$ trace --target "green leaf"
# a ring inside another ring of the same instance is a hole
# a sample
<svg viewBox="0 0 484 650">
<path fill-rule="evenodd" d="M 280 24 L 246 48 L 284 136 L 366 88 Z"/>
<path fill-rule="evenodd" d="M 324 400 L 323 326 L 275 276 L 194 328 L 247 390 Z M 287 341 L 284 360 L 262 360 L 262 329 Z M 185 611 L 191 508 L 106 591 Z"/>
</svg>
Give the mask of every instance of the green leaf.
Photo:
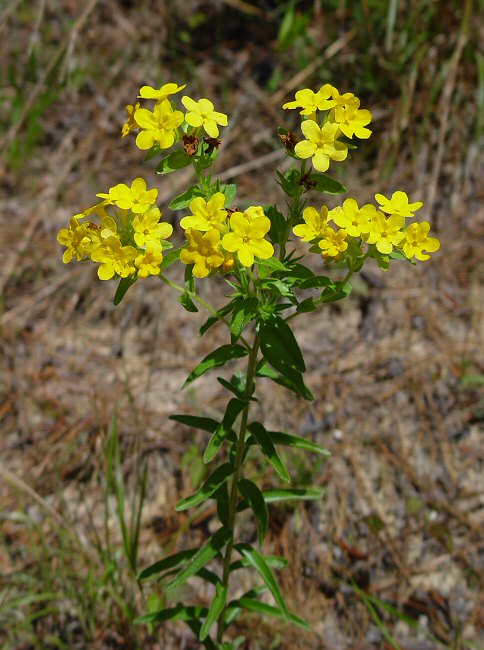
<svg viewBox="0 0 484 650">
<path fill-rule="evenodd" d="M 144 158 L 144 162 L 146 162 L 157 156 L 162 151 L 158 143 L 155 143 L 147 152 Z"/>
<path fill-rule="evenodd" d="M 221 184 L 219 191 L 224 194 L 226 198 L 224 206 L 226 208 L 230 206 L 236 194 L 237 188 L 236 184 Z"/>
<path fill-rule="evenodd" d="M 138 576 L 138 580 L 144 580 L 156 574 L 162 573 L 177 566 L 193 557 L 197 551 L 197 549 L 190 549 L 192 550 L 181 551 L 159 561 L 158 561 L 142 570 Z"/>
<path fill-rule="evenodd" d="M 260 377 L 266 377 L 292 391 L 309 401 L 314 400 L 314 397 L 311 392 L 307 387 L 304 382 L 301 374 L 289 368 L 285 369 L 284 375 L 279 374 L 264 361 L 258 366 L 256 375 Z"/>
<path fill-rule="evenodd" d="M 247 559 L 251 566 L 257 570 L 266 585 L 273 595 L 282 612 L 287 616 L 289 612 L 286 605 L 275 579 L 263 556 L 252 546 L 248 544 L 238 544 L 234 547 L 241 556 Z"/>
<path fill-rule="evenodd" d="M 177 261 L 179 260 L 180 255 L 182 248 L 177 248 L 179 249 L 174 249 L 165 255 L 163 255 L 163 259 L 160 266 L 160 273 Z"/>
<path fill-rule="evenodd" d="M 183 150 L 176 150 L 171 153 L 160 161 L 154 171 L 158 174 L 167 174 L 187 166 L 191 164 L 192 160 Z"/>
<path fill-rule="evenodd" d="M 314 311 L 317 307 L 314 302 L 314 297 L 310 297 L 298 303 L 296 310 L 299 313 L 304 313 Z"/>
<path fill-rule="evenodd" d="M 204 566 L 216 556 L 225 545 L 232 538 L 232 532 L 228 529 L 223 527 L 218 530 L 193 556 L 189 561 L 186 567 L 177 575 L 175 579 L 169 582 L 165 587 L 166 591 L 170 591 L 180 586 L 199 571 Z"/>
<path fill-rule="evenodd" d="M 206 616 L 208 612 L 206 608 L 191 606 L 187 607 L 179 604 L 174 607 L 161 610 L 149 613 L 136 618 L 134 621 L 135 624 L 141 624 L 154 623 L 172 620 L 178 620 L 185 621 L 202 618 Z"/>
<path fill-rule="evenodd" d="M 281 556 L 265 556 L 265 560 L 268 566 L 277 569 L 281 569 L 285 568 L 288 564 L 288 560 Z M 242 558 L 238 560 L 231 563 L 230 568 L 230 572 L 251 566 L 250 562 L 246 558 Z M 244 502 L 240 502 L 245 504 L 245 508 L 241 509 L 237 508 L 238 511 L 241 511 L 249 506 Z"/>
<path fill-rule="evenodd" d="M 238 484 L 239 490 L 241 494 L 251 507 L 256 517 L 259 539 L 259 543 L 262 544 L 268 531 L 268 510 L 261 491 L 259 489 L 255 483 L 247 479 L 241 479 Z"/>
<path fill-rule="evenodd" d="M 241 334 L 244 328 L 257 314 L 258 300 L 254 295 L 249 297 L 235 302 L 230 327 L 230 331 L 232 335 L 237 340 Z"/>
<path fill-rule="evenodd" d="M 204 196 L 204 194 L 197 185 L 192 185 L 192 186 L 179 195 L 174 198 L 169 204 L 169 208 L 172 210 L 179 210 L 189 206 L 189 205 L 193 199 L 199 196 Z"/>
<path fill-rule="evenodd" d="M 259 320 L 257 326 L 261 344 L 261 350 L 265 359 L 275 368 L 284 375 L 287 369 L 290 368 L 299 372 L 304 372 L 306 368 L 302 354 L 292 331 L 286 321 L 276 314 L 272 314 L 265 320 Z"/>
<path fill-rule="evenodd" d="M 256 600 L 243 597 L 231 602 L 231 606 L 236 606 L 265 615 L 282 619 L 290 622 L 307 631 L 311 631 L 310 627 L 304 620 L 289 612 L 285 613 L 278 608 Z"/>
<path fill-rule="evenodd" d="M 336 287 L 335 283 L 328 277 L 324 276 L 313 276 L 304 281 L 299 284 L 299 289 L 307 289 L 325 287 Z"/>
<path fill-rule="evenodd" d="M 185 309 L 186 311 L 194 313 L 199 311 L 198 310 L 198 309 L 187 292 L 186 292 L 178 296 L 178 300 L 182 305 Z"/>
<path fill-rule="evenodd" d="M 231 463 L 224 463 L 215 470 L 198 490 L 194 494 L 189 497 L 185 498 L 178 502 L 175 508 L 178 511 L 182 511 L 200 504 L 211 496 L 227 479 L 233 472 L 233 467 Z"/>
<path fill-rule="evenodd" d="M 257 257 L 256 262 L 259 268 L 259 273 L 262 278 L 269 276 L 273 272 L 282 271 L 286 272 L 289 268 L 277 259 L 278 258 L 273 257 L 272 258 L 261 260 Z"/>
<path fill-rule="evenodd" d="M 176 421 L 191 427 L 196 428 L 213 433 L 217 428 L 219 424 L 216 420 L 211 418 L 179 414 L 174 414 L 176 415 L 169 416 L 169 419 Z"/>
<path fill-rule="evenodd" d="M 200 630 L 199 639 L 203 641 L 208 635 L 211 627 L 219 617 L 225 605 L 227 597 L 227 587 L 225 587 L 219 582 L 216 586 L 216 593 L 211 603 L 205 620 Z"/>
<path fill-rule="evenodd" d="M 319 192 L 333 194 L 339 194 L 347 192 L 347 188 L 340 183 L 334 179 L 330 177 L 325 174 L 315 172 L 310 174 L 310 181 L 316 183 L 315 190 Z"/>
<path fill-rule="evenodd" d="M 210 316 L 200 328 L 199 331 L 199 335 L 202 336 L 208 331 L 208 329 L 218 322 L 229 313 L 231 312 L 235 305 L 237 301 L 233 300 L 220 309 L 215 313 L 218 315 Z"/>
<path fill-rule="evenodd" d="M 271 222 L 271 226 L 268 234 L 270 239 L 273 244 L 278 244 L 282 239 L 285 233 L 286 229 L 286 221 L 282 213 L 274 206 L 269 206 L 264 208 L 264 212 Z"/>
<path fill-rule="evenodd" d="M 274 489 L 264 490 L 262 494 L 266 503 L 273 503 L 282 501 L 297 500 L 317 500 L 322 498 L 325 493 L 325 488 L 294 488 L 290 489 Z"/>
<path fill-rule="evenodd" d="M 245 394 L 245 390 L 246 376 L 244 372 L 237 372 L 231 377 L 230 382 L 221 377 L 217 377 L 217 381 L 228 390 L 232 392 L 235 396 L 242 400 L 247 401 L 248 399 L 251 401 L 258 401 L 253 397 L 248 398 Z"/>
<path fill-rule="evenodd" d="M 278 296 L 288 297 L 292 302 L 295 302 L 295 297 L 291 289 L 291 285 L 281 280 L 273 278 L 269 278 L 261 281 L 260 286 L 261 288 L 270 290 L 273 295 Z"/>
<path fill-rule="evenodd" d="M 137 276 L 131 277 L 133 276 L 129 276 L 121 279 L 118 285 L 113 301 L 114 305 L 118 305 L 121 301 L 130 287 L 136 282 Z"/>
<path fill-rule="evenodd" d="M 246 403 L 236 398 L 233 398 L 228 402 L 224 416 L 222 421 L 213 434 L 208 444 L 203 457 L 203 461 L 207 463 L 211 462 L 222 445 L 225 439 L 229 436 L 232 427 L 237 417 L 244 407 Z"/>
<path fill-rule="evenodd" d="M 347 282 L 341 289 L 335 289 L 329 288 L 324 290 L 321 294 L 321 299 L 324 303 L 328 303 L 333 302 L 344 299 L 350 294 L 352 290 L 352 286 Z"/>
<path fill-rule="evenodd" d="M 247 355 L 248 353 L 247 349 L 237 344 L 227 344 L 221 346 L 206 356 L 188 376 L 182 388 L 184 388 L 209 370 L 215 367 L 220 367 L 224 365 L 229 361 L 241 358 Z"/>
<path fill-rule="evenodd" d="M 249 430 L 256 440 L 264 454 L 267 458 L 272 466 L 281 479 L 287 482 L 290 482 L 290 477 L 277 452 L 271 439 L 270 435 L 263 425 L 258 422 L 254 422 L 249 425 Z"/>
<path fill-rule="evenodd" d="M 330 452 L 311 441 L 304 438 L 283 432 L 271 431 L 266 431 L 275 445 L 279 445 L 288 446 L 320 454 L 326 456 L 331 456 Z M 248 443 L 249 445 L 254 444 L 255 441 L 249 439 Z"/>
</svg>

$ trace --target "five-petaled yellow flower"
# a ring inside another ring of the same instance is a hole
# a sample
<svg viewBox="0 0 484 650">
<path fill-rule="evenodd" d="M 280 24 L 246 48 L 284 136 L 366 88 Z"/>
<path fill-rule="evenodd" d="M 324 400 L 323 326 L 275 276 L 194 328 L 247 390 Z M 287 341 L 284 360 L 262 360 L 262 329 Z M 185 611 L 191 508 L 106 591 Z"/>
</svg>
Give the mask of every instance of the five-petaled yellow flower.
<svg viewBox="0 0 484 650">
<path fill-rule="evenodd" d="M 123 278 L 127 277 L 133 273 L 135 269 L 130 263 L 134 261 L 138 255 L 138 251 L 133 246 L 123 246 L 118 238 L 114 236 L 109 236 L 105 241 L 104 246 L 98 248 L 91 253 L 91 260 L 102 263 L 98 270 L 98 277 L 102 280 L 108 280 L 112 278 L 116 275 Z"/>
<path fill-rule="evenodd" d="M 312 158 L 312 164 L 317 171 L 323 172 L 329 169 L 330 159 L 337 161 L 342 161 L 346 159 L 348 152 L 346 145 L 337 141 L 336 138 L 339 132 L 339 128 L 338 124 L 327 122 L 320 128 L 315 121 L 307 120 L 301 124 L 301 128 L 306 139 L 296 144 L 294 151 L 297 157 L 304 159 Z"/>
<path fill-rule="evenodd" d="M 429 253 L 437 251 L 440 247 L 440 243 L 438 239 L 433 237 L 429 237 L 430 224 L 427 222 L 422 222 L 418 223 L 413 223 L 405 230 L 405 241 L 403 245 L 403 250 L 406 256 L 410 259 L 415 256 L 419 260 L 423 261 L 429 259 L 429 255 L 425 254 L 424 251 Z"/>
<path fill-rule="evenodd" d="M 149 275 L 158 275 L 160 271 L 160 265 L 163 259 L 161 244 L 155 241 L 149 241 L 146 245 L 146 250 L 137 256 L 134 262 L 136 267 L 138 268 L 138 277 L 146 278 Z"/>
<path fill-rule="evenodd" d="M 141 247 L 146 246 L 154 241 L 158 243 L 163 239 L 167 239 L 173 232 L 173 226 L 169 223 L 159 221 L 161 214 L 158 208 L 154 207 L 141 215 L 139 215 L 133 220 L 134 238 L 136 244 Z"/>
<path fill-rule="evenodd" d="M 63 262 L 67 265 L 76 255 L 77 261 L 81 260 L 83 256 L 87 254 L 87 249 L 90 243 L 90 239 L 88 235 L 89 230 L 87 224 L 79 224 L 79 223 L 76 217 L 71 217 L 69 229 L 65 228 L 60 230 L 57 236 L 57 241 L 61 244 L 67 247 L 63 254 Z"/>
<path fill-rule="evenodd" d="M 324 84 L 316 93 L 310 89 L 303 89 L 296 92 L 295 97 L 295 101 L 285 103 L 282 107 L 284 109 L 288 109 L 303 108 L 300 112 L 301 115 L 313 115 L 317 110 L 324 111 L 334 107 L 336 102 L 331 98 L 333 87 L 329 84 Z"/>
<path fill-rule="evenodd" d="M 366 139 L 370 137 L 372 131 L 365 126 L 371 122 L 372 116 L 370 110 L 362 109 L 351 105 L 335 112 L 335 119 L 342 133 L 346 136 L 351 139 L 354 135 L 361 139 Z"/>
<path fill-rule="evenodd" d="M 223 126 L 227 126 L 228 122 L 228 118 L 226 114 L 215 111 L 213 103 L 207 99 L 201 99 L 197 102 L 188 96 L 183 96 L 181 100 L 187 111 L 185 118 L 186 122 L 191 126 L 197 128 L 202 126 L 210 138 L 218 138 L 219 134 L 219 130 L 218 125 Z"/>
<path fill-rule="evenodd" d="M 182 124 L 184 117 L 181 111 L 173 110 L 169 100 L 165 99 L 156 105 L 152 112 L 145 108 L 140 108 L 135 111 L 134 118 L 141 130 L 136 139 L 136 145 L 142 150 L 150 149 L 157 142 L 162 150 L 171 147 L 175 141 L 175 130 Z"/>
<path fill-rule="evenodd" d="M 234 212 L 230 219 L 230 224 L 231 232 L 224 235 L 222 241 L 222 245 L 225 250 L 233 253 L 237 253 L 238 258 L 243 265 L 249 267 L 254 263 L 254 257 L 256 256 L 262 259 L 269 259 L 274 253 L 274 249 L 271 243 L 264 239 L 271 226 L 270 220 L 265 216 L 257 217 L 250 222 L 241 212 Z"/>
<path fill-rule="evenodd" d="M 375 244 L 378 251 L 383 254 L 390 254 L 395 246 L 400 246 L 406 235 L 402 231 L 404 224 L 404 217 L 397 215 L 390 215 L 387 219 L 383 213 L 378 211 L 372 217 L 368 235 L 365 238 L 368 244 Z"/>
<path fill-rule="evenodd" d="M 414 212 L 421 208 L 424 204 L 420 202 L 409 203 L 407 194 L 402 191 L 397 191 L 392 194 L 391 200 L 381 194 L 376 194 L 375 198 L 380 205 L 381 210 L 389 214 L 398 215 L 402 217 L 410 217 L 414 216 Z"/>
<path fill-rule="evenodd" d="M 309 242 L 317 238 L 323 237 L 328 223 L 328 216 L 329 214 L 327 206 L 323 206 L 319 212 L 312 206 L 308 206 L 304 210 L 303 214 L 304 224 L 300 224 L 294 227 L 293 230 L 294 234 L 302 238 L 302 241 Z"/>
<path fill-rule="evenodd" d="M 188 229 L 185 233 L 189 245 L 180 252 L 180 261 L 185 264 L 194 264 L 193 271 L 194 276 L 200 278 L 206 277 L 209 273 L 222 265 L 225 261 L 225 257 L 220 248 L 220 234 L 219 230 L 215 228 L 204 233 L 198 231 L 194 229 Z"/>
<path fill-rule="evenodd" d="M 158 103 L 162 102 L 167 99 L 168 96 L 179 92 L 185 88 L 186 84 L 179 86 L 175 83 L 168 83 L 163 85 L 160 89 L 156 89 L 150 86 L 145 86 L 141 87 L 140 91 L 139 98 L 148 99 L 156 99 Z"/>
<path fill-rule="evenodd" d="M 336 257 L 347 249 L 348 243 L 345 241 L 347 234 L 345 230 L 341 229 L 335 232 L 329 225 L 324 232 L 324 237 L 318 244 L 324 258 L 329 257 Z"/>
<path fill-rule="evenodd" d="M 227 216 L 227 212 L 224 208 L 226 197 L 222 192 L 217 192 L 207 201 L 201 197 L 196 197 L 191 201 L 189 206 L 192 214 L 181 219 L 180 224 L 183 229 L 193 228 L 200 231 L 208 231 L 214 228 L 221 230 L 226 222 Z"/>
<path fill-rule="evenodd" d="M 344 202 L 342 207 L 336 208 L 332 211 L 332 218 L 336 225 L 345 229 L 348 234 L 353 237 L 359 237 L 364 233 L 369 232 L 371 220 L 377 213 L 377 209 L 371 204 L 367 204 L 359 208 L 356 200 L 352 198 L 348 198 Z"/>
<path fill-rule="evenodd" d="M 142 178 L 136 178 L 132 183 L 131 188 L 122 183 L 110 188 L 109 193 L 101 193 L 96 195 L 102 198 L 105 198 L 107 202 L 113 204 L 122 209 L 129 210 L 136 214 L 141 214 L 150 208 L 155 202 L 158 195 L 158 189 L 147 190 L 146 181 Z"/>
</svg>

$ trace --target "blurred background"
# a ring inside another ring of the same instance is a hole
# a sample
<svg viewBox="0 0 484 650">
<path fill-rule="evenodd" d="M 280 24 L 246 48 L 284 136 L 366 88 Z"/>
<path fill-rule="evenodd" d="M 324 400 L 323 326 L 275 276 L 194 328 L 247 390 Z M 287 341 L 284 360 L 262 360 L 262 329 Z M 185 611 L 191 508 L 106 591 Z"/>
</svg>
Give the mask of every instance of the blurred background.
<svg viewBox="0 0 484 650">
<path fill-rule="evenodd" d="M 137 570 L 170 553 L 199 544 L 215 526 L 214 507 L 195 517 L 174 512 L 175 501 L 191 492 L 207 471 L 199 456 L 206 436 L 167 419 L 173 412 L 220 416 L 226 396 L 213 377 L 181 392 L 186 373 L 227 335 L 216 325 L 210 339 L 197 336 L 206 314 L 187 314 L 169 289 L 153 278 L 136 284 L 119 307 L 113 307 L 114 283 L 98 281 L 94 265 L 64 264 L 56 235 L 72 215 L 95 203 L 95 194 L 141 175 L 159 189 L 159 206 L 169 218 L 168 201 L 191 182 L 190 170 L 156 178 L 131 137 L 120 139 L 126 104 L 134 102 L 141 84 L 187 83 L 191 97 L 208 97 L 229 116 L 216 169 L 221 179 L 237 183 L 239 202 L 285 204 L 273 177 L 286 163 L 277 135 L 277 126 L 297 127 L 297 112 L 280 109 L 302 87 L 317 89 L 326 82 L 355 93 L 373 114 L 373 132 L 344 165 L 332 164 L 330 171 L 360 203 L 401 188 L 425 205 L 421 212 L 441 241 L 441 250 L 424 263 L 396 266 L 387 273 L 369 264 L 353 284 L 352 297 L 298 321 L 294 330 L 308 362 L 307 384 L 318 398 L 310 404 L 264 384 L 258 413 L 270 428 L 304 434 L 333 452 L 326 464 L 295 452 L 285 454 L 295 485 L 315 484 L 327 487 L 323 502 L 271 507 L 270 530 L 264 552 L 287 555 L 291 563 L 278 576 L 290 608 L 312 624 L 313 635 L 247 614 L 233 633 L 246 635 L 246 650 L 483 648 L 484 400 L 484 228 L 482 139 L 484 126 L 484 4 L 482 0 L 137 0 L 1 0 L 0 5 L 0 517 L 0 647 L 5 650 L 55 649 L 197 649 L 193 634 L 179 622 L 152 629 L 132 624 L 133 617 L 165 604 L 162 588 L 150 582 L 141 593 L 133 578 Z M 197 581 L 176 596 L 188 603 L 209 602 L 211 594 Z M 200 283 L 201 293 L 215 305 L 223 303 L 223 283 Z M 266 488 L 276 484 L 271 471 L 254 461 L 249 469 Z M 243 532 L 249 542 L 256 538 L 255 525 L 248 517 Z M 146 466 L 144 507 L 139 501 Z M 343 198 L 329 197 L 331 207 Z"/>
</svg>

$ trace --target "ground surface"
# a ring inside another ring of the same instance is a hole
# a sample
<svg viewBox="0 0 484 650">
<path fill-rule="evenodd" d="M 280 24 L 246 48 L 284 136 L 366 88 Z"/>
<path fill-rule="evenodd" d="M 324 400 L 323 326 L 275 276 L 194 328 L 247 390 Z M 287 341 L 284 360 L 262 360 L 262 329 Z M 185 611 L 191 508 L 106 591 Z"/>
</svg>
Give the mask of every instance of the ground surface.
<svg viewBox="0 0 484 650">
<path fill-rule="evenodd" d="M 326 499 L 314 506 L 271 509 L 271 527 L 264 551 L 286 555 L 291 564 L 278 576 L 291 609 L 311 622 L 313 635 L 249 616 L 238 626 L 250 649 L 478 648 L 482 642 L 484 613 L 482 594 L 484 502 L 482 431 L 484 419 L 484 221 L 480 109 L 475 42 L 482 42 L 482 25 L 473 20 L 466 40 L 459 31 L 459 12 L 442 12 L 414 53 L 398 63 L 399 49 L 386 59 L 377 34 L 361 37 L 358 11 L 341 3 L 302 3 L 312 21 L 293 37 L 285 35 L 274 3 L 212 2 L 10 2 L 0 8 L 1 54 L 0 123 L 5 126 L 0 167 L 1 242 L 0 495 L 2 522 L 0 545 L 0 642 L 3 648 L 196 648 L 192 634 L 176 623 L 150 633 L 129 621 L 146 610 L 123 557 L 114 495 L 105 493 L 105 442 L 115 414 L 129 506 L 137 462 L 148 462 L 148 487 L 141 528 L 139 566 L 202 541 L 215 524 L 213 509 L 192 521 L 174 512 L 175 501 L 191 492 L 203 469 L 197 459 L 204 435 L 166 419 L 174 412 L 220 414 L 225 402 L 224 390 L 210 378 L 181 393 L 186 373 L 227 334 L 216 325 L 209 340 L 196 334 L 206 314 L 187 314 L 176 301 L 171 290 L 154 279 L 135 285 L 118 309 L 111 304 L 115 285 L 98 281 L 93 267 L 62 264 L 56 233 L 73 214 L 92 204 L 96 193 L 140 175 L 142 158 L 132 139 L 118 137 L 126 103 L 132 102 L 141 84 L 191 80 L 191 92 L 215 98 L 231 118 L 218 164 L 219 175 L 238 184 L 241 201 L 284 204 L 272 177 L 285 163 L 274 130 L 287 117 L 279 107 L 299 88 L 328 82 L 357 93 L 374 113 L 374 135 L 345 165 L 331 171 L 362 201 L 399 188 L 422 200 L 443 246 L 428 264 L 394 267 L 386 274 L 371 265 L 355 282 L 351 299 L 299 320 L 294 330 L 308 363 L 307 382 L 317 399 L 309 404 L 266 384 L 259 407 L 267 426 L 305 435 L 332 451 L 331 460 L 319 464 L 297 453 L 286 457 L 295 484 L 326 485 Z M 161 208 L 188 183 L 183 171 L 166 179 L 147 175 L 159 187 Z M 220 305 L 222 285 L 212 281 L 201 288 L 204 298 Z M 181 597 L 196 603 L 210 596 L 195 582 Z M 254 465 L 251 469 L 266 487 L 276 484 L 270 470 Z M 394 35 L 412 34 L 398 14 Z M 256 537 L 249 518 L 242 529 L 250 542 Z M 377 30 L 387 17 L 379 19 L 364 23 Z"/>
</svg>

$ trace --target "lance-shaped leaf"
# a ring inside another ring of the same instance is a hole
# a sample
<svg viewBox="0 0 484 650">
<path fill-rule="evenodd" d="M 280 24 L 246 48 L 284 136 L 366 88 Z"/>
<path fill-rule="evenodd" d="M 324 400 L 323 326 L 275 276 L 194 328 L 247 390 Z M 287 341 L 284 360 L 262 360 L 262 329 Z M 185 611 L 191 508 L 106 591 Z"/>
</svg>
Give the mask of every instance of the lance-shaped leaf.
<svg viewBox="0 0 484 650">
<path fill-rule="evenodd" d="M 225 365 L 228 361 L 244 357 L 248 354 L 247 349 L 237 344 L 227 344 L 221 346 L 206 356 L 188 376 L 182 388 L 184 388 L 209 370 L 215 367 L 219 367 Z"/>
<path fill-rule="evenodd" d="M 127 277 L 121 279 L 118 285 L 113 301 L 114 305 L 118 305 L 122 300 L 124 296 L 128 290 L 136 281 L 138 277 Z"/>
<path fill-rule="evenodd" d="M 266 503 L 272 503 L 291 500 L 319 500 L 325 495 L 325 488 L 293 488 L 291 489 L 274 489 L 264 490 L 262 493 Z"/>
<path fill-rule="evenodd" d="M 346 193 L 347 189 L 340 183 L 326 174 L 318 173 L 315 172 L 310 174 L 310 182 L 316 184 L 315 190 L 324 193 L 335 194 Z"/>
<path fill-rule="evenodd" d="M 206 463 L 211 462 L 224 442 L 232 431 L 232 427 L 238 415 L 244 407 L 245 403 L 238 399 L 234 398 L 229 401 L 222 421 L 213 434 L 208 444 L 203 457 L 203 461 Z"/>
<path fill-rule="evenodd" d="M 280 608 L 284 614 L 289 615 L 289 612 L 275 579 L 263 556 L 251 545 L 247 544 L 238 544 L 234 547 L 242 556 L 247 559 L 252 567 L 256 569 L 266 585 L 271 592 Z"/>
<path fill-rule="evenodd" d="M 216 323 L 220 321 L 223 317 L 230 313 L 234 307 L 237 301 L 233 300 L 228 303 L 217 311 L 215 315 L 210 316 L 202 325 L 199 330 L 199 335 L 202 336 Z"/>
<path fill-rule="evenodd" d="M 175 509 L 178 511 L 182 511 L 200 504 L 211 496 L 227 479 L 233 472 L 233 467 L 231 463 L 224 463 L 217 468 L 194 494 L 189 497 L 185 498 L 178 502 Z"/>
<path fill-rule="evenodd" d="M 168 253 L 163 255 L 163 259 L 160 265 L 160 274 L 167 268 L 177 261 L 178 261 L 180 256 L 181 248 L 176 249 L 171 249 Z"/>
<path fill-rule="evenodd" d="M 176 414 L 168 417 L 170 419 L 192 427 L 213 433 L 219 425 L 217 421 L 211 418 L 205 417 L 194 416 L 181 414 Z"/>
<path fill-rule="evenodd" d="M 290 477 L 276 450 L 272 441 L 270 435 L 262 424 L 258 422 L 254 422 L 249 425 L 249 430 L 256 440 L 262 451 L 281 479 L 287 482 L 290 482 Z"/>
<path fill-rule="evenodd" d="M 236 302 L 233 310 L 230 327 L 230 331 L 232 335 L 236 339 L 241 335 L 244 328 L 256 315 L 258 306 L 258 300 L 253 296 Z"/>
<path fill-rule="evenodd" d="M 302 282 L 299 286 L 300 289 L 306 289 L 326 287 L 335 288 L 336 286 L 334 282 L 329 277 L 323 276 L 315 276 L 308 278 Z"/>
<path fill-rule="evenodd" d="M 204 196 L 202 191 L 197 185 L 193 185 L 190 187 L 181 194 L 175 197 L 169 204 L 169 208 L 172 210 L 179 210 L 187 207 L 194 198 L 200 196 Z"/>
<path fill-rule="evenodd" d="M 258 530 L 259 542 L 261 546 L 268 530 L 268 510 L 261 491 L 259 489 L 255 483 L 247 479 L 241 479 L 238 484 L 240 493 L 249 504 L 253 511 L 256 517 L 257 526 Z"/>
<path fill-rule="evenodd" d="M 278 608 L 256 600 L 247 598 L 241 598 L 233 602 L 234 606 L 239 606 L 245 609 L 265 615 L 271 616 L 285 620 L 292 623 L 305 630 L 311 631 L 310 627 L 304 620 L 289 612 L 285 613 Z"/>
<path fill-rule="evenodd" d="M 264 556 L 266 562 L 269 567 L 276 569 L 281 569 L 285 568 L 288 564 L 288 560 L 281 556 Z M 246 558 L 242 558 L 231 563 L 230 568 L 230 572 L 251 566 L 249 562 Z M 247 502 L 244 507 L 248 507 Z"/>
<path fill-rule="evenodd" d="M 227 587 L 223 586 L 220 581 L 216 586 L 216 593 L 211 603 L 206 617 L 199 634 L 199 639 L 203 641 L 208 635 L 211 627 L 218 618 L 225 605 L 227 597 Z"/>
<path fill-rule="evenodd" d="M 306 368 L 303 357 L 298 344 L 291 329 L 284 319 L 273 313 L 267 320 L 259 320 L 257 327 L 260 338 L 261 350 L 266 360 L 275 368 L 284 374 L 288 368 L 292 369 L 298 372 L 304 372 Z"/>
<path fill-rule="evenodd" d="M 167 584 L 165 588 L 168 592 L 180 586 L 199 571 L 203 567 L 216 556 L 229 540 L 232 536 L 232 532 L 226 528 L 220 528 L 190 559 L 187 564 L 174 579 Z"/>
<path fill-rule="evenodd" d="M 276 445 L 281 445 L 296 448 L 326 456 L 330 456 L 331 452 L 321 447 L 315 443 L 304 438 L 283 432 L 273 431 L 267 431 L 272 441 Z M 250 438 L 247 442 L 248 445 L 252 445 L 256 443 L 256 439 Z"/>
<path fill-rule="evenodd" d="M 182 551 L 174 554 L 154 563 L 141 571 L 138 576 L 138 580 L 144 580 L 154 575 L 165 572 L 192 558 L 196 553 L 198 549 L 189 549 L 191 550 Z"/>
<path fill-rule="evenodd" d="M 264 359 L 258 366 L 256 373 L 256 376 L 261 377 L 266 377 L 292 391 L 299 395 L 305 399 L 310 401 L 314 400 L 314 397 L 303 381 L 302 374 L 288 367 L 284 369 L 284 373 L 280 374 L 275 370 L 269 366 L 267 362 Z"/>
<path fill-rule="evenodd" d="M 135 624 L 144 624 L 161 622 L 171 620 L 180 620 L 182 621 L 195 620 L 206 616 L 208 611 L 206 608 L 193 606 L 185 606 L 180 603 L 173 607 L 164 609 L 146 614 L 136 618 L 134 621 Z"/>
</svg>

